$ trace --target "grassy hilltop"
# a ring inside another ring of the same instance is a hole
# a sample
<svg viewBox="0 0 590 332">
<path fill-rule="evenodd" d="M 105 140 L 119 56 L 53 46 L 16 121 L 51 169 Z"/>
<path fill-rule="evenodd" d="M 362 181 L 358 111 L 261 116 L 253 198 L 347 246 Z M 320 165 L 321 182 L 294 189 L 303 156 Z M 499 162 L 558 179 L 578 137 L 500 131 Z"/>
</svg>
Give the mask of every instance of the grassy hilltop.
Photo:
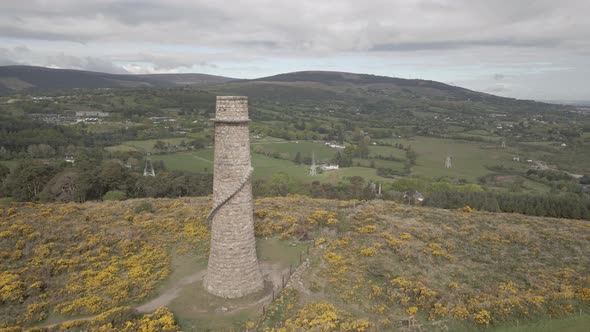
<svg viewBox="0 0 590 332">
<path fill-rule="evenodd" d="M 209 232 L 203 219 L 211 205 L 206 198 L 131 200 L 119 202 L 74 204 L 13 204 L 0 209 L 0 330 L 14 331 L 149 330 L 275 330 L 279 331 L 322 330 L 359 331 L 474 330 L 490 328 L 504 330 L 582 330 L 590 321 L 590 224 L 585 221 L 528 217 L 523 215 L 484 213 L 469 209 L 449 210 L 407 206 L 385 201 L 344 201 L 312 199 L 302 196 L 258 199 L 254 205 L 259 259 L 264 266 L 277 266 L 277 272 L 293 266 L 294 272 L 287 285 L 272 303 L 263 302 L 226 305 L 203 294 L 199 279 L 206 265 Z M 181 290 L 171 299 L 163 299 L 174 289 Z M 407 327 L 411 315 L 416 327 Z"/>
</svg>

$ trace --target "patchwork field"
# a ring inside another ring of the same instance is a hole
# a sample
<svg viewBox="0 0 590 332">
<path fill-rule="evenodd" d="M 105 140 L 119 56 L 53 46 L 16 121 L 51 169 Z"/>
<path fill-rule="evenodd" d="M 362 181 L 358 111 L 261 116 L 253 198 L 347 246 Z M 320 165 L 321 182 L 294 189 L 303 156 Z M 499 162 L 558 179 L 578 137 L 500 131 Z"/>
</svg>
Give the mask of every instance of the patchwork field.
<svg viewBox="0 0 590 332">
<path fill-rule="evenodd" d="M 367 180 L 379 181 L 381 182 L 390 181 L 393 179 L 386 179 L 377 175 L 375 169 L 364 167 L 353 167 L 324 172 L 314 177 L 309 176 L 309 166 L 305 165 L 297 165 L 292 160 L 279 159 L 270 157 L 253 152 L 251 156 L 254 169 L 254 178 L 270 178 L 274 174 L 280 172 L 287 173 L 291 179 L 303 182 L 311 182 L 316 180 L 323 182 L 336 183 L 352 176 L 361 176 Z M 192 172 L 213 172 L 213 149 L 203 149 L 201 150 L 169 154 L 153 155 L 151 160 L 162 160 L 168 169 Z M 376 165 L 382 164 L 395 168 L 400 169 L 404 166 L 400 163 L 377 160 Z M 358 162 L 365 164 L 369 164 L 367 160 Z M 276 144 L 276 146 L 281 146 L 284 144 Z"/>
<path fill-rule="evenodd" d="M 491 172 L 484 166 L 491 166 L 502 165 L 508 168 L 523 169 L 527 168 L 526 163 L 513 162 L 512 157 L 520 154 L 517 149 L 509 147 L 505 149 L 501 149 L 499 144 L 484 143 L 467 141 L 422 137 L 417 137 L 413 139 L 393 139 L 377 140 L 379 141 L 391 144 L 401 143 L 405 146 L 410 145 L 417 154 L 417 165 L 412 168 L 412 174 L 434 178 L 446 176 L 466 179 L 472 182 L 476 181 L 478 177 L 482 176 Z M 452 156 L 452 168 L 449 169 L 445 168 L 445 160 L 447 156 Z M 521 160 L 526 159 L 521 154 Z"/>
<path fill-rule="evenodd" d="M 302 158 L 311 158 L 313 153 L 318 163 L 329 163 L 339 149 L 329 147 L 321 143 L 309 141 L 287 141 L 279 143 L 253 143 L 253 149 L 269 153 L 276 152 L 286 159 L 293 160 L 298 152 Z"/>
<path fill-rule="evenodd" d="M 421 137 L 410 139 L 385 139 L 377 140 L 378 144 L 389 144 L 387 145 L 370 145 L 368 159 L 353 158 L 353 168 L 326 172 L 315 177 L 308 176 L 309 166 L 293 163 L 298 152 L 302 160 L 309 159 L 314 152 L 317 163 L 329 163 L 338 150 L 327 146 L 320 142 L 306 141 L 290 141 L 266 137 L 252 141 L 252 163 L 255 170 L 254 178 L 270 178 L 274 173 L 281 172 L 287 173 L 291 179 L 304 183 L 316 180 L 336 183 L 356 175 L 363 176 L 367 181 L 390 182 L 394 179 L 378 176 L 375 168 L 388 168 L 403 174 L 407 151 L 388 145 L 401 144 L 405 147 L 410 146 L 417 154 L 416 165 L 411 168 L 411 175 L 434 179 L 445 177 L 463 179 L 476 184 L 480 177 L 494 172 L 488 167 L 503 167 L 514 172 L 524 172 L 528 167 L 527 158 L 539 159 L 557 163 L 568 156 L 568 151 L 556 154 L 545 151 L 528 152 L 527 145 L 509 146 L 502 150 L 499 142 L 495 143 Z M 162 160 L 168 169 L 192 172 L 212 172 L 213 156 L 213 149 L 207 148 L 199 150 L 153 155 L 152 160 Z M 129 141 L 121 145 L 107 148 L 111 151 L 152 151 L 156 140 Z M 524 182 L 523 190 L 533 192 L 547 192 L 548 186 L 522 178 Z M 445 168 L 445 159 L 448 155 L 452 157 L 452 169 Z M 172 145 L 181 143 L 181 138 L 162 140 Z M 581 162 L 586 159 L 583 153 L 576 158 Z M 519 156 L 521 162 L 512 161 L 514 156 Z"/>
<path fill-rule="evenodd" d="M 105 148 L 109 151 L 130 151 L 151 152 L 151 153 L 155 152 L 154 146 L 157 141 L 162 141 L 171 145 L 178 145 L 183 141 L 188 142 L 192 139 L 189 136 L 184 138 L 171 138 L 157 139 L 147 140 L 127 141 L 120 145 Z"/>
</svg>

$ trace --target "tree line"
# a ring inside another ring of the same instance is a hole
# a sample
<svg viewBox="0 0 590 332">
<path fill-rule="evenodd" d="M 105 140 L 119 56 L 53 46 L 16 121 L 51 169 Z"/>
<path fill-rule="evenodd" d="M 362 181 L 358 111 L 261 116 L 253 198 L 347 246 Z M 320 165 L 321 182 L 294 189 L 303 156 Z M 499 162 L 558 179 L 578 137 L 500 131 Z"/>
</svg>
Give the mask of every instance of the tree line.
<svg viewBox="0 0 590 332">
<path fill-rule="evenodd" d="M 130 163 L 125 163 L 118 159 L 106 158 L 101 155 L 83 155 L 77 157 L 74 165 L 64 162 L 51 162 L 39 160 L 22 160 L 10 174 L 5 167 L 0 167 L 0 180 L 2 184 L 0 191 L 0 196 L 8 196 L 18 201 L 41 201 L 82 202 L 90 200 L 102 200 L 108 193 L 119 192 L 123 195 L 110 195 L 106 197 L 134 198 L 147 197 L 165 197 L 202 196 L 210 194 L 212 190 L 212 173 L 190 173 L 175 171 L 167 171 L 161 162 L 153 162 L 157 173 L 157 177 L 143 176 L 143 163 L 136 160 Z"/>
<path fill-rule="evenodd" d="M 478 210 L 494 212 L 504 212 L 517 213 L 536 216 L 552 217 L 574 219 L 583 219 L 590 220 L 590 198 L 587 196 L 578 195 L 571 193 L 566 193 L 558 195 L 549 195 L 490 192 L 457 192 L 441 191 L 428 194 L 423 205 L 448 209 L 454 209 L 469 206 Z"/>
</svg>

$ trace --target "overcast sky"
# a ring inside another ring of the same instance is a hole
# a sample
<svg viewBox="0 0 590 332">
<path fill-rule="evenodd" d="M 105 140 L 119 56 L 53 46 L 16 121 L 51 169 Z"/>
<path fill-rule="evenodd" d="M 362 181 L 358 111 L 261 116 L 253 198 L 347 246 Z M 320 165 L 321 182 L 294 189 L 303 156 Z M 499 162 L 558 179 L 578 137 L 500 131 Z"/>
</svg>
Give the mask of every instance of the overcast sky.
<svg viewBox="0 0 590 332">
<path fill-rule="evenodd" d="M 21 64 L 122 73 L 144 73 L 197 72 L 241 78 L 253 78 L 300 70 L 332 70 L 434 80 L 499 95 L 531 99 L 590 100 L 590 0 L 361 0 L 252 0 L 248 1 L 152 0 L 123 1 L 119 0 L 0 0 L 0 65 Z"/>
</svg>

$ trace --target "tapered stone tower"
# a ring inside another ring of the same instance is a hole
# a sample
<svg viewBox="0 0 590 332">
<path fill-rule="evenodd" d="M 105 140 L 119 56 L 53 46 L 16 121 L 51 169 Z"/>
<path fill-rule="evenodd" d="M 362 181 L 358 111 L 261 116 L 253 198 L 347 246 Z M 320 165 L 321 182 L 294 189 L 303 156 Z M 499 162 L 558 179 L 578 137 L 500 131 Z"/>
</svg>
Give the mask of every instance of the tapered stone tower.
<svg viewBox="0 0 590 332">
<path fill-rule="evenodd" d="M 252 170 L 251 164 L 248 123 L 248 97 L 238 96 L 218 96 L 216 104 L 215 129 L 214 173 L 213 194 L 213 208 L 208 217 L 211 227 L 211 240 L 207 274 L 204 283 L 205 287 L 210 294 L 225 298 L 237 298 L 263 289 L 263 279 L 257 257 L 255 242 L 251 180 Z"/>
</svg>

